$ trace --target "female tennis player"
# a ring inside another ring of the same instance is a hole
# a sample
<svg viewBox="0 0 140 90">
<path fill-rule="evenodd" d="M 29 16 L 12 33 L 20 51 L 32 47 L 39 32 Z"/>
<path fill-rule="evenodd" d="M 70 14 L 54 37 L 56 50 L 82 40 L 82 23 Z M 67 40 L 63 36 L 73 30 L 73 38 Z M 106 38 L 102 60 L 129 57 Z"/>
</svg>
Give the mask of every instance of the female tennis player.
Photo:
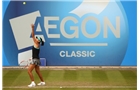
<svg viewBox="0 0 140 90">
<path fill-rule="evenodd" d="M 31 83 L 31 84 L 27 86 L 29 87 L 35 87 L 36 86 L 35 81 L 34 83 L 34 78 L 32 72 L 35 67 L 35 70 L 39 77 L 41 81 L 41 82 L 36 85 L 46 85 L 45 84 L 45 83 L 43 79 L 42 74 L 40 72 L 40 66 L 39 68 L 40 62 L 39 55 L 40 49 L 40 45 L 44 45 L 44 42 L 41 37 L 35 37 L 34 32 L 34 26 L 35 25 L 31 24 L 32 32 L 32 37 L 34 42 L 34 46 L 32 48 L 32 61 L 31 61 L 29 66 L 28 69 L 28 73 L 32 82 Z"/>
</svg>

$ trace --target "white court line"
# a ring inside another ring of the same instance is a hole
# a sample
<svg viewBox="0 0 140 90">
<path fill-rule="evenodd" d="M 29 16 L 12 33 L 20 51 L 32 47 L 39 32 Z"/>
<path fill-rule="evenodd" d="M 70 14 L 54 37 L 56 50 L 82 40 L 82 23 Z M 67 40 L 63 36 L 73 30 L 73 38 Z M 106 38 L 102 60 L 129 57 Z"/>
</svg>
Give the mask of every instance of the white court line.
<svg viewBox="0 0 140 90">
<path fill-rule="evenodd" d="M 115 89 L 120 88 L 137 88 L 137 86 L 37 86 L 32 88 L 117 88 Z M 2 88 L 30 88 L 27 86 L 5 86 Z"/>
<path fill-rule="evenodd" d="M 41 69 L 132 69 L 136 70 L 137 68 L 137 66 L 40 66 Z M 7 66 L 9 67 L 4 66 L 1 68 L 6 69 L 23 69 L 24 67 L 25 66 Z M 26 69 L 27 68 L 25 68 L 25 69 Z"/>
<path fill-rule="evenodd" d="M 108 46 L 108 43 L 50 43 L 50 46 Z"/>
</svg>

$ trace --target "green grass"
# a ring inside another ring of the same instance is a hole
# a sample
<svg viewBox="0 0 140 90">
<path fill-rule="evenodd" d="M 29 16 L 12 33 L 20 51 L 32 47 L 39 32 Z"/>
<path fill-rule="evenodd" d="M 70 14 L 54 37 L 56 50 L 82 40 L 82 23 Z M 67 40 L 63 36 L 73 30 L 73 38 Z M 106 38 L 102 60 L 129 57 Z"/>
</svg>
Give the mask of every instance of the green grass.
<svg viewBox="0 0 140 90">
<path fill-rule="evenodd" d="M 79 86 L 137 86 L 137 71 L 135 70 L 41 70 L 41 72 L 45 81 L 48 87 L 49 86 L 76 86 L 74 87 Z M 30 80 L 28 75 L 27 70 L 23 69 L 16 69 L 18 70 L 12 69 L 14 70 L 3 69 L 3 87 L 9 87 L 20 86 L 24 86 L 26 87 L 29 83 L 30 85 Z M 137 88 L 44 88 L 26 88 L 26 90 L 63 90 L 137 90 Z M 34 70 L 33 73 L 35 80 L 36 83 L 40 82 L 39 78 L 35 72 Z M 18 88 L 7 88 L 3 88 L 3 90 L 18 90 L 18 89 Z M 22 89 L 24 88 L 19 88 L 19 89 Z"/>
</svg>

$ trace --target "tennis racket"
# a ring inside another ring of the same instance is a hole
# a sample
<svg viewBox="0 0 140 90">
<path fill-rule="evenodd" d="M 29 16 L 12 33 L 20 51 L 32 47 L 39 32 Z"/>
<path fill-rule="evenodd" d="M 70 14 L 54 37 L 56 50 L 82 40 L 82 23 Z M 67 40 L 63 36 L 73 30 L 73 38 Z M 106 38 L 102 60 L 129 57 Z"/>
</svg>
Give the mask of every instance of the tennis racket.
<svg viewBox="0 0 140 90">
<path fill-rule="evenodd" d="M 21 63 L 20 61 L 19 66 L 23 66 L 21 67 L 25 68 L 29 66 L 31 61 L 33 60 L 31 58 L 27 60 L 21 60 Z"/>
</svg>

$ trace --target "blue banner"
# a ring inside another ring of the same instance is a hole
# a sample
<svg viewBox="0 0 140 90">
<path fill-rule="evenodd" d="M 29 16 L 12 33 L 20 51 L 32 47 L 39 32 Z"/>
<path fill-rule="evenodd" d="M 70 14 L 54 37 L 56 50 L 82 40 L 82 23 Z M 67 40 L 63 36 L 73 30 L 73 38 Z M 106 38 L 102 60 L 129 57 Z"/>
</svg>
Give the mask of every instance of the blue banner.
<svg viewBox="0 0 140 90">
<path fill-rule="evenodd" d="M 12 1 L 3 1 L 3 43 L 2 47 L 3 59 L 3 66 L 18 66 L 22 60 L 26 60 L 32 57 L 32 52 L 33 40 L 31 36 L 31 24 L 35 24 L 35 35 L 42 38 L 45 42 L 44 46 L 41 46 L 40 51 L 40 58 L 45 58 L 47 62 L 45 62 L 47 66 L 136 66 L 137 64 L 137 1 L 135 0 L 101 0 L 50 0 L 36 1 L 38 0 L 30 1 L 27 0 L 23 1 L 14 0 Z"/>
</svg>

